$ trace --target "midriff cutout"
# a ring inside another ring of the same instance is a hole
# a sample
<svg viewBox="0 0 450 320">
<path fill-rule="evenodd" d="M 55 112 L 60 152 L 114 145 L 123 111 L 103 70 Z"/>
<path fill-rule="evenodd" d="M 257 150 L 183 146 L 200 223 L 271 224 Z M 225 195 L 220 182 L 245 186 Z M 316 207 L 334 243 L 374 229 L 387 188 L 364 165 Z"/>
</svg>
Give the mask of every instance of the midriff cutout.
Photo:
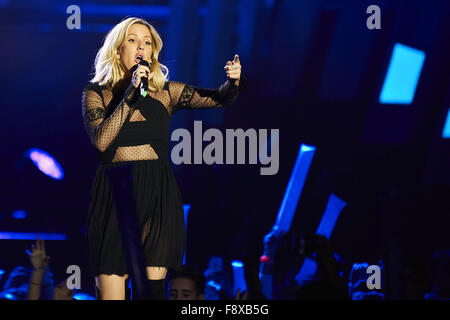
<svg viewBox="0 0 450 320">
<path fill-rule="evenodd" d="M 139 110 L 135 110 L 129 120 L 130 122 L 145 121 L 147 120 L 143 117 L 143 116 Z"/>
<path fill-rule="evenodd" d="M 126 161 L 147 160 L 154 160 L 159 158 L 155 151 L 150 144 L 145 144 L 145 145 L 118 147 L 112 162 Z"/>
</svg>

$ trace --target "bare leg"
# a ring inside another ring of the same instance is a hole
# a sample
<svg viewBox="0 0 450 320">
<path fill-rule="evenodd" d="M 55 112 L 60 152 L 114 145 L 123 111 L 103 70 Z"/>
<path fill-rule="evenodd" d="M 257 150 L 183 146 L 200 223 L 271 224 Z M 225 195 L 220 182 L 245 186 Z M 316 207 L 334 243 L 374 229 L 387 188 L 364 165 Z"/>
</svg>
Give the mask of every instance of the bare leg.
<svg viewBox="0 0 450 320">
<path fill-rule="evenodd" d="M 123 276 L 101 274 L 97 277 L 95 277 L 96 285 L 100 290 L 101 298 L 103 300 L 125 300 L 125 281 L 128 277 L 128 273 Z"/>
<path fill-rule="evenodd" d="M 165 279 L 167 272 L 167 268 L 161 267 L 148 267 L 146 268 L 147 272 L 147 278 L 150 280 L 158 280 Z"/>
</svg>

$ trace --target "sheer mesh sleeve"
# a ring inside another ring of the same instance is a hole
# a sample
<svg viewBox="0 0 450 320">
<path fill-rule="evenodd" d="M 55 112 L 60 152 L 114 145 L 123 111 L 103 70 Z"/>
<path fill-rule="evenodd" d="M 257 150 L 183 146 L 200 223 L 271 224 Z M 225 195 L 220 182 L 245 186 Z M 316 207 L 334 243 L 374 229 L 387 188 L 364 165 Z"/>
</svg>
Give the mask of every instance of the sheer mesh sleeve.
<svg viewBox="0 0 450 320">
<path fill-rule="evenodd" d="M 243 75 L 241 77 L 239 86 L 235 86 L 229 79 L 218 88 L 214 89 L 199 88 L 190 85 L 175 81 L 169 81 L 170 107 L 169 109 L 171 114 L 172 114 L 182 109 L 207 108 L 219 108 L 233 104 L 236 100 L 239 94 L 239 92 L 247 86 L 247 80 Z"/>
<path fill-rule="evenodd" d="M 83 90 L 82 97 L 82 113 L 86 130 L 90 138 L 92 144 L 99 150 L 103 152 L 109 147 L 116 137 L 128 117 L 131 116 L 135 108 L 128 105 L 133 105 L 135 97 L 134 87 L 131 86 L 126 90 L 122 100 L 111 114 L 106 119 L 106 108 L 99 93 L 88 86 Z"/>
</svg>

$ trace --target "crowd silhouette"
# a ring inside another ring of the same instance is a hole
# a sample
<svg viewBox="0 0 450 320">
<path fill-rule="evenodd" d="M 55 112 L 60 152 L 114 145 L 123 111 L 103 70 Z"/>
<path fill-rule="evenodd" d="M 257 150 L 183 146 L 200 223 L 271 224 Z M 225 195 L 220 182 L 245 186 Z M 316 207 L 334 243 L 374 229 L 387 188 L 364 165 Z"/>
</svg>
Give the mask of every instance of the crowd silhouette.
<svg viewBox="0 0 450 320">
<path fill-rule="evenodd" d="M 415 257 L 406 255 L 402 260 L 401 276 L 396 278 L 396 292 L 400 291 L 403 293 L 390 296 L 387 285 L 390 274 L 383 261 L 379 260 L 372 263 L 366 261 L 346 263 L 342 257 L 335 252 L 331 242 L 326 237 L 314 234 L 306 235 L 289 235 L 270 231 L 264 239 L 264 250 L 258 262 L 247 258 L 244 262 L 246 289 L 233 287 L 233 274 L 228 271 L 222 257 L 211 257 L 207 268 L 185 264 L 179 271 L 169 270 L 166 280 L 166 296 L 158 299 L 177 300 L 376 300 L 399 299 L 432 300 L 450 300 L 450 250 L 437 250 L 428 264 Z M 47 254 L 44 241 L 38 238 L 31 246 L 31 251 L 27 250 L 30 266 L 19 265 L 12 269 L 4 279 L 0 299 L 5 300 L 74 300 L 95 299 L 95 297 L 75 289 L 69 289 L 67 278 L 56 282 L 50 267 L 50 258 Z M 297 281 L 296 276 L 306 259 L 310 259 L 316 263 L 316 270 L 309 278 Z M 285 254 L 292 263 L 287 269 L 276 266 L 278 259 L 286 259 Z M 127 281 L 126 291 L 126 299 L 132 300 L 132 288 Z M 280 250 L 280 246 L 288 244 L 287 250 Z M 375 279 L 376 270 L 379 274 L 379 279 Z"/>
</svg>

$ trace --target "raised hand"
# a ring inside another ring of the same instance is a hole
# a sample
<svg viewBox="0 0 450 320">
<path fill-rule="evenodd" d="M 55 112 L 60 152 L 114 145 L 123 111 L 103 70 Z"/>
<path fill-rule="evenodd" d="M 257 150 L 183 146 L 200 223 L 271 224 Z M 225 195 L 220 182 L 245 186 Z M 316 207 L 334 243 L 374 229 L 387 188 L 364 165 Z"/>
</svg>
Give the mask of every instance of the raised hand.
<svg viewBox="0 0 450 320">
<path fill-rule="evenodd" d="M 242 293 L 241 294 L 240 289 L 239 287 L 235 296 L 235 300 L 248 300 L 248 291 L 246 291 Z"/>
<path fill-rule="evenodd" d="M 35 243 L 35 244 L 32 245 L 32 251 L 30 255 L 30 260 L 32 265 L 34 269 L 45 269 L 49 263 L 50 257 L 46 255 L 45 249 L 45 245 L 44 240 L 40 240 L 38 236 Z"/>
<path fill-rule="evenodd" d="M 226 74 L 229 80 L 234 80 L 234 83 L 237 87 L 239 84 L 239 80 L 241 76 L 241 71 L 242 67 L 239 59 L 239 55 L 235 53 L 234 60 L 232 61 L 227 61 L 226 65 L 223 70 L 226 70 Z"/>
<path fill-rule="evenodd" d="M 153 77 L 155 73 L 150 71 L 149 67 L 143 65 L 139 65 L 139 67 L 133 72 L 131 82 L 135 88 L 138 88 L 141 82 L 141 79 L 146 77 L 148 79 L 149 83 L 150 81 Z"/>
<path fill-rule="evenodd" d="M 270 257 L 270 258 L 274 258 L 277 250 L 281 242 L 282 237 L 285 233 L 276 226 L 273 226 L 272 230 L 264 236 L 264 255 Z"/>
<path fill-rule="evenodd" d="M 54 294 L 53 299 L 56 300 L 72 300 L 74 294 L 74 290 L 72 289 L 68 289 L 67 284 L 67 279 L 65 279 L 59 283 L 54 289 Z"/>
</svg>

